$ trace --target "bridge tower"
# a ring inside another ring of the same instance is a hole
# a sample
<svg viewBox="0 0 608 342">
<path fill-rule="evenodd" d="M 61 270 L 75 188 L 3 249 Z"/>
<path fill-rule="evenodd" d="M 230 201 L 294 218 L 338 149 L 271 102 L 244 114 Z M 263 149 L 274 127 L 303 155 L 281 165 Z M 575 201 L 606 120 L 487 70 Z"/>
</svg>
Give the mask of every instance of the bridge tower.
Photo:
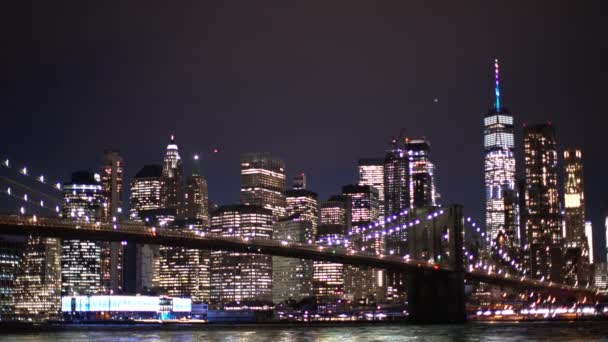
<svg viewBox="0 0 608 342">
<path fill-rule="evenodd" d="M 422 210 L 416 213 L 422 223 L 409 228 L 408 237 L 409 250 L 411 258 L 425 260 L 437 264 L 438 270 L 422 270 L 407 274 L 406 280 L 409 318 L 413 323 L 422 324 L 437 324 L 462 323 L 466 320 L 464 282 L 463 251 L 463 207 L 459 205 L 452 205 L 443 209 L 445 214 L 435 216 L 428 210 Z M 452 271 L 441 271 L 445 267 Z"/>
</svg>

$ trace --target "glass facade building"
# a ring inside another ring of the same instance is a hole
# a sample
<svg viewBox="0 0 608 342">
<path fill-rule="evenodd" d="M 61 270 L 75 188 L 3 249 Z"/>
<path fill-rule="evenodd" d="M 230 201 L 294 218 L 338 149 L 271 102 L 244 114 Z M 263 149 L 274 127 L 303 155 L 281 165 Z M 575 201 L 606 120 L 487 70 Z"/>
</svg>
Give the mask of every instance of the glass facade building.
<svg viewBox="0 0 608 342">
<path fill-rule="evenodd" d="M 272 256 L 247 253 L 221 251 L 211 251 L 211 280 L 210 303 L 218 307 L 238 301 L 272 301 Z M 211 233 L 224 237 L 234 237 L 264 239 L 271 239 L 273 231 L 273 214 L 271 210 L 254 205 L 229 205 L 219 207 L 212 215 Z"/>
<path fill-rule="evenodd" d="M 281 160 L 274 158 L 268 153 L 250 153 L 241 156 L 241 182 L 240 203 L 246 205 L 256 205 L 267 209 L 272 210 L 274 222 L 285 215 L 286 200 L 285 197 L 286 184 L 285 163 Z"/>
<path fill-rule="evenodd" d="M 105 290 L 102 286 L 101 242 L 85 240 L 63 240 L 61 248 L 61 289 L 63 294 L 97 294 Z M 63 185 L 63 196 L 62 213 L 63 217 L 74 221 L 91 222 L 102 220 L 104 199 L 103 190 L 99 175 L 88 171 L 80 171 L 72 174 L 71 182 Z"/>
<path fill-rule="evenodd" d="M 437 205 L 437 194 L 435 180 L 435 166 L 430 159 L 430 143 L 424 139 L 406 140 L 405 149 L 408 157 L 409 173 L 410 207 L 415 208 L 420 208 L 433 207 Z"/>
<path fill-rule="evenodd" d="M 377 219 L 384 219 L 384 160 L 379 158 L 377 159 L 367 158 L 358 160 L 358 175 L 359 173 L 358 185 L 364 185 L 373 186 L 378 192 L 378 199 L 380 211 Z"/>
</svg>

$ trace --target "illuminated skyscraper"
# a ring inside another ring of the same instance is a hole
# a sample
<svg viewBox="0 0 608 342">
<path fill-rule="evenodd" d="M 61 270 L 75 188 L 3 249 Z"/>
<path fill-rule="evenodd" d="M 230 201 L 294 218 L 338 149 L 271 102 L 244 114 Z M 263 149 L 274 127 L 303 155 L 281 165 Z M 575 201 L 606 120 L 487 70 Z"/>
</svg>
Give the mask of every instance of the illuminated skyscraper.
<svg viewBox="0 0 608 342">
<path fill-rule="evenodd" d="M 589 281 L 588 277 L 590 269 L 589 264 L 592 260 L 592 245 L 589 245 L 585 222 L 585 208 L 583 175 L 582 152 L 580 149 L 566 149 L 564 152 L 564 197 L 565 211 L 564 218 L 565 244 L 564 277 L 566 282 L 570 284 L 585 284 Z"/>
<path fill-rule="evenodd" d="M 222 251 L 211 251 L 211 293 L 210 304 L 219 306 L 238 301 L 272 301 L 272 256 L 245 253 Z M 261 239 L 271 239 L 273 230 L 272 223 L 272 211 L 255 205 L 229 205 L 222 206 L 212 214 L 211 233 L 226 237 L 243 237 Z"/>
<path fill-rule="evenodd" d="M 123 177 L 123 171 L 124 167 L 123 160 L 118 151 L 110 150 L 104 152 L 101 180 L 104 199 L 103 208 L 103 220 L 110 223 L 114 217 L 118 218 L 122 211 Z M 102 268 L 101 283 L 102 291 L 106 293 L 117 293 L 121 291 L 123 287 L 123 245 L 119 242 L 113 242 L 101 241 L 101 262 Z"/>
<path fill-rule="evenodd" d="M 543 125 L 527 126 L 524 131 L 524 142 L 526 189 L 526 231 L 528 244 L 527 249 L 527 258 L 528 268 L 532 276 L 559 281 L 561 270 L 562 243 L 561 216 L 560 211 L 557 178 L 558 167 L 557 162 L 557 147 L 554 127 L 548 123 Z"/>
<path fill-rule="evenodd" d="M 197 219 L 201 220 L 204 227 L 209 227 L 210 223 L 208 195 L 208 187 L 205 177 L 197 173 L 193 173 L 188 179 L 186 187 L 185 200 L 185 217 L 192 219 Z"/>
<path fill-rule="evenodd" d="M 27 240 L 20 266 L 15 279 L 14 308 L 17 316 L 34 320 L 42 320 L 57 317 L 60 309 L 61 289 L 61 245 L 60 240 L 53 238 L 45 238 L 30 236 Z"/>
<path fill-rule="evenodd" d="M 593 231 L 592 222 L 590 221 L 586 221 L 585 224 L 585 231 L 586 241 L 585 241 L 588 246 L 587 258 L 589 263 L 592 264 L 594 263 L 594 259 L 593 236 Z"/>
<path fill-rule="evenodd" d="M 250 153 L 241 156 L 241 184 L 240 203 L 246 205 L 257 205 L 272 210 L 274 222 L 285 215 L 286 200 L 284 193 L 286 189 L 286 184 L 285 165 L 283 161 L 272 157 L 269 153 Z"/>
<path fill-rule="evenodd" d="M 495 106 L 484 118 L 484 152 L 486 215 L 486 232 L 494 242 L 500 232 L 506 239 L 507 245 L 511 247 L 518 245 L 518 207 L 516 185 L 516 163 L 514 153 L 514 122 L 513 117 L 506 108 L 502 107 L 500 102 L 499 71 L 498 61 L 495 60 Z M 513 214 L 508 214 L 510 209 Z"/>
<path fill-rule="evenodd" d="M 280 303 L 289 299 L 299 301 L 312 295 L 313 261 L 304 259 L 291 258 L 272 256 L 272 295 L 274 303 Z M 300 214 L 296 214 L 281 219 L 273 225 L 273 239 L 277 240 L 304 243 L 314 240 L 312 223 Z"/>
<path fill-rule="evenodd" d="M 408 158 L 409 172 L 410 207 L 415 208 L 423 208 L 435 206 L 437 205 L 436 201 L 437 197 L 434 173 L 436 168 L 430 159 L 430 143 L 424 139 L 414 139 L 412 140 L 406 140 L 405 148 Z"/>
<path fill-rule="evenodd" d="M 380 211 L 377 219 L 383 219 L 384 217 L 384 169 L 384 159 L 360 159 L 358 163 L 358 168 L 359 178 L 358 185 L 367 185 L 372 186 L 378 190 L 378 199 Z"/>
<path fill-rule="evenodd" d="M 100 241 L 76 240 L 63 240 L 61 256 L 61 276 L 62 280 L 61 287 L 63 294 L 97 294 L 102 291 L 101 272 L 101 245 Z M 71 220 L 87 222 L 93 222 L 101 220 L 103 213 L 104 196 L 100 176 L 88 171 L 80 171 L 72 174 L 71 182 L 63 185 L 63 193 L 62 216 Z"/>
<path fill-rule="evenodd" d="M 317 229 L 316 243 L 322 245 L 343 245 L 345 239 L 350 228 L 350 218 L 348 202 L 346 196 L 331 196 L 329 200 L 321 204 L 320 213 L 320 224 Z M 313 261 L 313 293 L 319 302 L 326 303 L 344 297 L 345 293 L 344 274 L 344 265 L 339 263 L 331 262 Z"/>
<path fill-rule="evenodd" d="M 25 245 L 23 241 L 6 239 L 0 236 L 0 321 L 13 319 L 15 314 L 15 303 L 14 299 L 15 289 L 15 279 L 18 272 L 24 250 Z"/>
<path fill-rule="evenodd" d="M 145 221 L 145 213 L 161 208 L 160 196 L 161 192 L 161 183 L 162 167 L 159 165 L 145 165 L 135 176 L 131 183 L 130 216 L 131 220 Z M 154 267 L 155 259 L 158 264 L 160 258 L 159 247 L 155 245 L 136 244 L 135 248 L 134 275 L 136 292 L 141 292 L 145 289 L 150 289 L 154 287 L 155 271 Z"/>
<path fill-rule="evenodd" d="M 378 199 L 378 192 L 375 187 L 367 185 L 347 185 L 342 187 L 342 193 L 346 200 L 350 216 L 350 230 L 348 234 L 355 249 L 359 250 L 363 248 L 366 252 L 381 254 L 384 250 L 384 239 L 382 235 L 378 234 L 363 234 L 363 229 L 367 227 L 378 219 L 380 210 Z M 345 293 L 354 300 L 365 302 L 372 299 L 376 300 L 384 297 L 385 287 L 384 274 L 383 270 L 378 270 L 352 266 L 345 266 Z"/>
<path fill-rule="evenodd" d="M 285 191 L 286 203 L 286 215 L 288 216 L 299 215 L 299 220 L 307 221 L 311 223 L 312 230 L 312 234 L 311 238 L 313 241 L 317 230 L 318 222 L 318 209 L 317 194 L 305 189 L 293 189 Z"/>
<path fill-rule="evenodd" d="M 171 135 L 171 138 L 167 148 L 165 156 L 163 160 L 163 166 L 161 180 L 161 207 L 165 209 L 174 210 L 176 215 L 181 215 L 181 205 L 184 197 L 183 186 L 183 174 L 181 158 L 180 157 L 174 135 Z"/>
</svg>

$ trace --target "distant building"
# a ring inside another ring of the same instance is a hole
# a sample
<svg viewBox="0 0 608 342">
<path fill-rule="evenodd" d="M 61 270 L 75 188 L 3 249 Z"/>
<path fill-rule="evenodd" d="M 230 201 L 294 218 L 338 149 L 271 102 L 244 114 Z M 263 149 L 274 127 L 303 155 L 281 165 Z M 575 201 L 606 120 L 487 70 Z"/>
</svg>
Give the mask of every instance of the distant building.
<svg viewBox="0 0 608 342">
<path fill-rule="evenodd" d="M 5 239 L 0 236 L 0 321 L 13 319 L 15 315 L 15 279 L 18 272 L 24 250 L 25 245 L 23 241 Z"/>
<path fill-rule="evenodd" d="M 607 264 L 603 262 L 595 264 L 594 281 L 594 286 L 599 290 L 603 292 L 604 292 L 608 291 L 608 273 Z"/>
<path fill-rule="evenodd" d="M 304 172 L 300 172 L 300 173 L 296 175 L 293 179 L 293 184 L 292 186 L 294 190 L 302 190 L 307 188 L 307 180 L 306 176 Z"/>
<path fill-rule="evenodd" d="M 85 240 L 63 240 L 61 250 L 61 286 L 63 294 L 97 294 L 103 291 L 101 279 L 101 242 Z M 63 196 L 62 213 L 63 217 L 74 221 L 91 222 L 100 221 L 102 217 L 104 198 L 100 176 L 88 171 L 79 171 L 72 174 L 71 181 L 63 185 Z"/>
<path fill-rule="evenodd" d="M 313 260 L 272 256 L 272 298 L 274 303 L 279 303 L 289 300 L 299 301 L 312 295 Z M 308 219 L 302 219 L 302 214 L 295 214 L 292 216 L 281 219 L 273 225 L 273 239 L 283 241 L 291 242 L 306 243 L 313 240 L 313 225 Z"/>
<path fill-rule="evenodd" d="M 371 158 L 360 159 L 358 163 L 358 172 L 359 176 L 358 185 L 367 185 L 372 186 L 378 190 L 378 199 L 380 210 L 378 217 L 379 220 L 384 219 L 384 181 L 384 160 L 380 158 L 375 159 Z"/>
<path fill-rule="evenodd" d="M 433 207 L 437 205 L 437 194 L 435 180 L 435 166 L 430 159 L 430 143 L 425 139 L 412 139 L 406 141 L 405 148 L 408 158 L 409 171 L 410 207 L 415 208 L 420 208 Z"/>
<path fill-rule="evenodd" d="M 188 178 L 186 187 L 185 198 L 185 217 L 192 219 L 197 219 L 202 221 L 203 227 L 209 227 L 210 223 L 208 193 L 208 188 L 206 178 L 198 173 L 194 173 Z"/>
<path fill-rule="evenodd" d="M 495 59 L 495 105 L 484 118 L 484 155 L 485 189 L 486 232 L 490 237 L 490 241 L 496 241 L 499 234 L 505 238 L 507 246 L 511 248 L 519 245 L 518 233 L 519 229 L 518 206 L 516 183 L 516 168 L 514 136 L 514 118 L 507 109 L 501 105 L 500 99 L 499 76 L 499 63 Z M 491 244 L 487 246 L 488 250 L 492 248 Z"/>
<path fill-rule="evenodd" d="M 378 192 L 375 187 L 367 185 L 346 185 L 342 187 L 342 194 L 346 200 L 347 206 L 350 213 L 350 230 L 347 235 L 351 238 L 352 247 L 358 250 L 364 250 L 370 253 L 382 254 L 384 251 L 384 236 L 373 234 L 363 234 L 363 230 L 378 219 L 380 211 L 378 197 Z M 386 290 L 385 286 L 384 271 L 347 265 L 345 268 L 345 292 L 348 297 L 356 301 L 367 302 L 373 300 L 384 299 Z"/>
<path fill-rule="evenodd" d="M 181 205 L 184 197 L 183 190 L 183 172 L 181 158 L 178 151 L 178 147 L 175 141 L 174 135 L 171 135 L 170 141 L 167 147 L 164 159 L 163 160 L 163 167 L 161 177 L 161 194 L 160 198 L 161 202 L 161 207 L 167 209 L 175 210 L 176 215 L 180 215 L 182 210 Z"/>
<path fill-rule="evenodd" d="M 286 185 L 285 164 L 282 160 L 274 158 L 268 153 L 251 153 L 241 155 L 241 184 L 240 203 L 246 205 L 256 205 L 273 211 L 273 220 L 276 221 L 280 218 L 285 216 L 286 201 L 285 196 Z"/>
<path fill-rule="evenodd" d="M 102 188 L 104 198 L 102 218 L 106 222 L 112 222 L 114 217 L 118 218 L 122 211 L 123 181 L 124 166 L 122 158 L 118 151 L 112 150 L 106 150 L 104 154 L 101 178 Z M 101 274 L 101 290 L 106 293 L 117 293 L 123 290 L 123 263 L 124 253 L 122 244 L 119 242 L 113 242 L 101 241 L 101 263 L 102 267 Z"/>
<path fill-rule="evenodd" d="M 333 245 L 343 245 L 346 237 L 350 228 L 350 218 L 348 202 L 346 196 L 331 196 L 329 200 L 321 204 L 320 213 L 320 224 L 317 229 L 316 243 L 320 245 L 332 246 Z M 319 302 L 326 303 L 345 297 L 345 287 L 344 272 L 345 268 L 343 264 L 333 262 L 313 261 L 313 293 Z"/>
<path fill-rule="evenodd" d="M 526 261 L 528 265 L 529 274 L 534 277 L 561 281 L 561 269 L 563 265 L 562 255 L 562 235 L 561 222 L 562 218 L 559 203 L 559 195 L 557 177 L 557 148 L 555 130 L 551 124 L 541 124 L 543 125 L 526 126 L 524 130 L 524 142 L 526 189 L 526 225 L 528 245 L 526 249 Z"/>
<path fill-rule="evenodd" d="M 45 238 L 30 236 L 27 240 L 20 266 L 15 279 L 14 304 L 16 316 L 23 318 L 35 320 L 43 320 L 56 317 L 60 308 L 61 288 L 61 247 L 60 240 L 53 238 Z"/>
<path fill-rule="evenodd" d="M 299 220 L 310 222 L 312 229 L 312 234 L 311 238 L 313 242 L 316 234 L 318 223 L 318 207 L 317 194 L 308 190 L 302 189 L 294 189 L 285 191 L 286 203 L 286 213 L 287 217 L 295 215 L 299 215 Z"/>
<path fill-rule="evenodd" d="M 272 256 L 247 253 L 220 251 L 211 251 L 211 260 L 210 303 L 216 306 L 222 306 L 231 302 L 244 301 L 263 301 L 270 302 L 272 298 Z M 271 210 L 255 205 L 229 205 L 219 207 L 212 215 L 211 233 L 226 237 L 237 237 L 263 239 L 271 239 L 273 230 L 273 215 Z"/>
<path fill-rule="evenodd" d="M 162 165 L 145 165 L 135 176 L 131 182 L 130 195 L 131 195 L 130 202 L 131 203 L 130 216 L 131 220 L 140 221 L 148 224 L 151 222 L 145 222 L 146 214 L 150 214 L 150 212 L 161 208 L 161 202 L 160 200 L 161 190 Z M 155 245 L 136 244 L 134 254 L 134 267 L 133 276 L 135 283 L 135 292 L 140 293 L 146 289 L 151 289 L 155 286 L 154 281 L 155 277 L 155 269 L 154 264 L 159 262 L 160 255 L 159 246 Z M 127 249 L 131 248 L 128 245 Z"/>
</svg>

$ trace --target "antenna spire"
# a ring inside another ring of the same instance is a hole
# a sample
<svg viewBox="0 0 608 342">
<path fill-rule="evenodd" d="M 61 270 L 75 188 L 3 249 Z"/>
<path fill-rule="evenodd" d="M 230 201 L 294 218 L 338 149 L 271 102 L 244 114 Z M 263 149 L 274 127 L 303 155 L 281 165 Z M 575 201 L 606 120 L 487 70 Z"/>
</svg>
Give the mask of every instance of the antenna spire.
<svg viewBox="0 0 608 342">
<path fill-rule="evenodd" d="M 500 92 L 499 71 L 499 67 L 498 58 L 494 60 L 495 81 L 495 108 L 498 113 L 500 110 Z"/>
</svg>

